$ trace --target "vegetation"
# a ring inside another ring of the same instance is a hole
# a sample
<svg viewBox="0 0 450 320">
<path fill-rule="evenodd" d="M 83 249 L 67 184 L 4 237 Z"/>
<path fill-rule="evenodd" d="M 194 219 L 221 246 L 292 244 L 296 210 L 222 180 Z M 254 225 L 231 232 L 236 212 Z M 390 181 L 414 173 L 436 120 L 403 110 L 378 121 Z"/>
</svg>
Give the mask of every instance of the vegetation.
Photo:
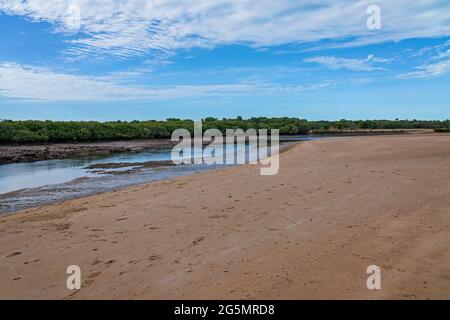
<svg viewBox="0 0 450 320">
<path fill-rule="evenodd" d="M 184 128 L 193 131 L 193 121 L 176 119 L 171 118 L 164 121 L 138 121 L 124 122 L 120 121 L 110 122 L 73 122 L 51 121 L 20 121 L 4 120 L 0 121 L 0 143 L 26 143 L 59 142 L 88 141 L 157 138 L 169 138 L 175 129 Z M 434 129 L 438 131 L 450 131 L 450 120 L 442 121 L 396 120 L 364 120 L 354 121 L 350 120 L 330 121 L 311 121 L 295 118 L 271 118 L 261 117 L 245 119 L 238 117 L 234 119 L 218 119 L 210 117 L 203 119 L 203 129 L 216 128 L 223 132 L 227 129 L 233 129 L 240 128 L 245 130 L 249 128 L 262 129 L 279 129 L 281 134 L 294 134 L 327 133 L 345 130 L 383 129 L 410 129 L 421 128 Z"/>
<path fill-rule="evenodd" d="M 433 130 L 436 132 L 450 132 L 450 128 L 446 127 L 448 128 L 437 128 Z"/>
</svg>

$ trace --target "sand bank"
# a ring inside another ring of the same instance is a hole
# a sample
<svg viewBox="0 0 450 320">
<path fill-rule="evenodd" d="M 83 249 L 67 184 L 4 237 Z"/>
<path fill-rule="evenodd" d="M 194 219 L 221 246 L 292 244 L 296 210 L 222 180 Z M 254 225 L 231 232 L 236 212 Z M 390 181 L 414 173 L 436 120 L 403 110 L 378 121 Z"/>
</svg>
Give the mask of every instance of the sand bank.
<svg viewBox="0 0 450 320">
<path fill-rule="evenodd" d="M 305 142 L 280 155 L 280 173 L 275 176 L 259 176 L 259 167 L 246 165 L 148 184 L 29 210 L 0 218 L 0 298 L 53 298 L 62 299 L 111 298 L 122 299 L 189 298 L 322 299 L 450 298 L 450 135 L 419 134 L 395 136 L 339 138 Z M 70 292 L 66 287 L 66 267 L 74 264 L 80 266 L 82 273 L 82 290 Z M 366 289 L 366 267 L 377 264 L 382 269 L 382 289 L 373 291 Z"/>
</svg>

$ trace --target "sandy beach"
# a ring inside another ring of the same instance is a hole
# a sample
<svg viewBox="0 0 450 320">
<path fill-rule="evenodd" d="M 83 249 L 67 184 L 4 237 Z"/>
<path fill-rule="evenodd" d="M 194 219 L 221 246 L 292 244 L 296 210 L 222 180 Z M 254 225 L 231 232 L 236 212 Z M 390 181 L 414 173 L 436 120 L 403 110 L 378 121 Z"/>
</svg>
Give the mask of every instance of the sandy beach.
<svg viewBox="0 0 450 320">
<path fill-rule="evenodd" d="M 412 134 L 394 136 L 333 138 L 301 143 L 280 155 L 280 172 L 274 176 L 260 176 L 259 166 L 245 165 L 152 183 L 24 211 L 0 218 L 0 298 L 39 299 L 365 299 L 450 299 L 450 134 Z M 66 289 L 67 265 L 77 265 L 81 267 L 82 289 L 77 292 Z M 382 272 L 381 290 L 368 290 L 366 286 L 366 268 L 370 265 L 379 265 Z"/>
</svg>

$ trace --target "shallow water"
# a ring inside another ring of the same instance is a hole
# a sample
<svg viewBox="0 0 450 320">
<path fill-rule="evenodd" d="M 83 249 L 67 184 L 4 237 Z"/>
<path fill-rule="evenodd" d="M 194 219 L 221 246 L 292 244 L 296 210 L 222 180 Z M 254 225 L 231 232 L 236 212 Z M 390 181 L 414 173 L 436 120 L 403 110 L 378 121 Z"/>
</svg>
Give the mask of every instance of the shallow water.
<svg viewBox="0 0 450 320">
<path fill-rule="evenodd" d="M 99 175 L 91 173 L 84 168 L 90 165 L 102 163 L 125 163 L 170 160 L 170 149 L 156 149 L 149 151 L 145 151 L 137 153 L 123 153 L 105 157 L 84 157 L 68 159 L 54 160 L 49 160 L 26 163 L 8 164 L 0 166 L 0 194 L 27 188 L 32 188 L 50 184 L 58 184 L 70 181 L 77 178 L 86 177 L 94 177 Z"/>
<path fill-rule="evenodd" d="M 166 161 L 171 159 L 171 148 L 160 148 L 134 153 L 124 153 L 103 157 L 86 157 L 57 160 L 50 160 L 26 163 L 0 165 L 0 213 L 9 212 L 59 201 L 108 191 L 132 185 L 187 175 L 202 171 L 217 169 L 225 165 L 186 165 L 162 167 L 143 169 L 136 173 L 124 174 L 97 174 L 85 168 L 90 165 L 105 163 L 131 163 L 129 168 L 114 169 L 115 172 L 133 167 L 133 163 L 155 161 Z M 312 140 L 310 137 L 298 136 L 281 140 L 292 141 Z M 248 156 L 249 151 L 248 146 L 245 151 Z"/>
</svg>

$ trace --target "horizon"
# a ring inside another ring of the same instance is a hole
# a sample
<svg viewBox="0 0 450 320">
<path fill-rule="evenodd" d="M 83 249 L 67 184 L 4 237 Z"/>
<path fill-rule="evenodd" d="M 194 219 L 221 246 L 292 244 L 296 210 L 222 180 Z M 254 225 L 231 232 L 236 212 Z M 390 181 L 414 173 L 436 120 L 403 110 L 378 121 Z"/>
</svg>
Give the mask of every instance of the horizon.
<svg viewBox="0 0 450 320">
<path fill-rule="evenodd" d="M 21 119 L 0 119 L 0 122 L 7 121 L 19 122 L 20 121 L 39 121 L 43 122 L 47 121 L 54 122 L 97 122 L 101 123 L 112 122 L 135 122 L 158 121 L 168 121 L 172 120 L 189 121 L 204 121 L 208 118 L 213 118 L 217 121 L 228 120 L 236 120 L 240 117 L 242 121 L 247 121 L 253 119 L 261 118 L 272 119 L 280 119 L 285 118 L 289 119 L 304 120 L 308 122 L 328 122 L 351 121 L 357 122 L 358 121 L 390 121 L 397 122 L 405 121 L 412 122 L 416 121 L 433 122 L 443 122 L 450 121 L 450 117 L 448 118 L 434 119 L 419 119 L 411 118 L 413 119 L 403 118 L 388 119 L 378 118 L 354 119 L 348 119 L 344 118 L 340 119 L 318 119 L 316 120 L 299 117 L 278 116 L 270 117 L 263 116 L 249 117 L 242 117 L 238 115 L 233 117 L 221 117 L 223 118 L 208 116 L 199 119 L 193 118 L 177 118 L 171 117 L 162 119 L 140 119 L 124 120 L 120 119 L 112 120 L 62 120 L 40 119 L 29 119 L 25 118 Z"/>
<path fill-rule="evenodd" d="M 189 118 L 176 118 L 170 117 L 162 119 L 142 119 L 124 120 L 120 119 L 112 120 L 62 120 L 38 119 L 0 119 L 0 122 L 4 122 L 11 121 L 15 122 L 24 121 L 37 121 L 44 122 L 48 121 L 53 122 L 97 122 L 101 123 L 112 122 L 137 122 L 160 121 L 180 120 L 181 121 L 204 121 L 208 118 L 213 118 L 217 121 L 228 120 L 236 120 L 240 117 L 242 121 L 247 121 L 256 118 L 279 119 L 285 118 L 303 120 L 309 122 L 328 122 L 351 121 L 355 122 L 362 121 L 387 121 L 398 122 L 405 121 L 412 122 L 416 121 L 433 122 L 443 122 L 450 121 L 450 118 L 432 119 L 419 119 L 411 118 L 413 119 L 403 118 L 387 119 L 379 118 L 355 119 L 322 119 L 314 120 L 300 117 L 290 116 L 281 116 L 267 117 L 263 116 L 249 117 L 242 117 L 238 115 L 234 117 L 224 117 L 220 118 L 216 117 L 208 116 L 199 119 Z"/>
<path fill-rule="evenodd" d="M 303 117 L 313 120 L 350 119 L 393 119 L 397 118 L 438 119 L 450 118 L 450 32 L 449 23 L 450 3 L 440 0 L 419 3 L 379 1 L 379 26 L 368 28 L 376 12 L 370 10 L 372 3 L 364 0 L 352 5 L 343 0 L 317 4 L 313 1 L 274 3 L 262 1 L 255 10 L 251 1 L 243 3 L 232 1 L 184 3 L 174 7 L 168 1 L 152 2 L 128 1 L 126 6 L 118 0 L 107 6 L 82 0 L 34 2 L 0 1 L 0 101 L 1 117 L 11 119 L 85 120 L 98 121 L 177 118 L 232 117 L 236 116 Z"/>
</svg>

